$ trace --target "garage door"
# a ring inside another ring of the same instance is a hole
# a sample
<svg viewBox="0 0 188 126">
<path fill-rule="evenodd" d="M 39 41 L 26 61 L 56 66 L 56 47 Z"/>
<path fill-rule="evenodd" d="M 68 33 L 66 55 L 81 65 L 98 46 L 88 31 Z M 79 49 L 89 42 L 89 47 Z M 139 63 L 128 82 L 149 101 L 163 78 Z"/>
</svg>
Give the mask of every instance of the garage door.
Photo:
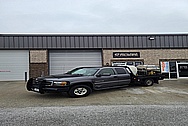
<svg viewBox="0 0 188 126">
<path fill-rule="evenodd" d="M 25 72 L 29 73 L 29 51 L 21 50 L 0 50 L 0 81 L 4 81 L 19 80 L 25 80 Z"/>
<path fill-rule="evenodd" d="M 101 66 L 102 64 L 102 62 L 101 51 L 91 50 L 66 50 L 62 51 L 63 50 L 59 51 L 50 51 L 49 55 L 50 65 L 50 74 L 60 74 L 68 71 L 69 70 L 79 66 Z"/>
</svg>

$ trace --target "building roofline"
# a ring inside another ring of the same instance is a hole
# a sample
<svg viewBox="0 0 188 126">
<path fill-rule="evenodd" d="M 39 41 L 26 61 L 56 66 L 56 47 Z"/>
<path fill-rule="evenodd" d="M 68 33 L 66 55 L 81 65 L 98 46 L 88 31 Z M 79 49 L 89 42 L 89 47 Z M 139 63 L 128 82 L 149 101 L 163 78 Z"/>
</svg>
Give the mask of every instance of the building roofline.
<svg viewBox="0 0 188 126">
<path fill-rule="evenodd" d="M 162 32 L 164 33 L 160 32 L 162 33 L 0 33 L 0 36 L 15 36 L 13 35 L 18 36 L 62 36 L 60 35 L 65 36 L 111 36 L 124 35 L 128 36 L 128 35 L 132 36 L 139 35 L 188 35 L 188 32 Z"/>
</svg>

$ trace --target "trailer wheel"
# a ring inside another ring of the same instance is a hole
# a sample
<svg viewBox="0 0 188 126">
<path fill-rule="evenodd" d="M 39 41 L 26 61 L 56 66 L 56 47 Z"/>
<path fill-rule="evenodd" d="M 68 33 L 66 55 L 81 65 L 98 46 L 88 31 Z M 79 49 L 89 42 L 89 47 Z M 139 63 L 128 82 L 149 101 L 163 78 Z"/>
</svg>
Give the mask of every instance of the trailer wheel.
<svg viewBox="0 0 188 126">
<path fill-rule="evenodd" d="M 146 86 L 152 86 L 154 82 L 153 79 L 145 79 L 144 84 Z"/>
</svg>

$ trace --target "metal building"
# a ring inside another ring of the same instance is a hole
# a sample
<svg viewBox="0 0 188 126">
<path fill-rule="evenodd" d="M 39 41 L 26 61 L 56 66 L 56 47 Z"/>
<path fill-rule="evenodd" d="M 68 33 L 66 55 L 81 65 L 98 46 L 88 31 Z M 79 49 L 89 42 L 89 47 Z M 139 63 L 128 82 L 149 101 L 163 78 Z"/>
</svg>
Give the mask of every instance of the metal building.
<svg viewBox="0 0 188 126">
<path fill-rule="evenodd" d="M 62 73 L 71 69 L 78 66 L 103 66 L 109 64 L 120 64 L 131 65 L 148 64 L 159 65 L 163 73 L 168 78 L 181 78 L 188 77 L 188 34 L 0 34 L 0 80 L 24 80 L 27 72 L 27 78 L 39 76 L 43 75 L 56 74 Z"/>
</svg>

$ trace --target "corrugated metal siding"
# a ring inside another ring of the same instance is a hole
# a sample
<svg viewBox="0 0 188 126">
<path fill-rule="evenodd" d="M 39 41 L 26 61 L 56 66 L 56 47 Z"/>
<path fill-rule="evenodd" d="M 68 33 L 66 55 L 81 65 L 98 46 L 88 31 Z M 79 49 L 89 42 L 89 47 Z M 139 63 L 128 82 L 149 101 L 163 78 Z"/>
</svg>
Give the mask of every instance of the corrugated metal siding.
<svg viewBox="0 0 188 126">
<path fill-rule="evenodd" d="M 2 34 L 4 35 L 0 35 L 0 49 L 68 49 L 75 48 L 79 49 L 98 48 L 110 48 L 123 49 L 121 48 L 130 49 L 145 49 L 150 48 L 148 49 L 155 48 L 188 48 L 188 34 L 178 35 L 171 35 L 173 34 L 167 35 L 10 35 Z M 149 40 L 149 36 L 150 37 L 156 38 L 153 40 Z"/>
</svg>

